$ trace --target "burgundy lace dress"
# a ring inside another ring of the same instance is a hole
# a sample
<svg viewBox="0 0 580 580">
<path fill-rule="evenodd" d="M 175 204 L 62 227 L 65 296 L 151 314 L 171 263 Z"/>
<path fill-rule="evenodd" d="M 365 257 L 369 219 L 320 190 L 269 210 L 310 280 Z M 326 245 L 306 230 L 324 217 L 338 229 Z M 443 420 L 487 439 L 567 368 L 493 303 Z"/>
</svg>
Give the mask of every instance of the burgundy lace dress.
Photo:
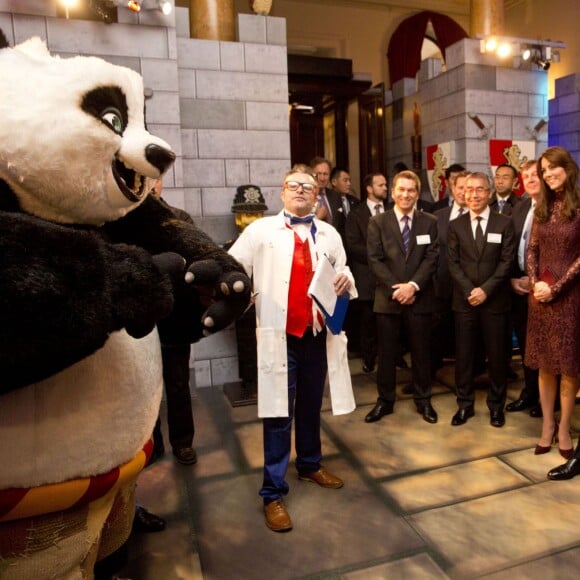
<svg viewBox="0 0 580 580">
<path fill-rule="evenodd" d="M 562 198 L 557 195 L 549 221 L 545 223 L 534 222 L 527 256 L 527 268 L 532 286 L 548 267 L 558 279 L 552 287 L 553 300 L 547 303 L 540 303 L 530 293 L 525 363 L 532 368 L 541 368 L 553 374 L 562 374 L 574 376 L 580 373 L 580 211 L 572 221 L 561 218 Z"/>
</svg>

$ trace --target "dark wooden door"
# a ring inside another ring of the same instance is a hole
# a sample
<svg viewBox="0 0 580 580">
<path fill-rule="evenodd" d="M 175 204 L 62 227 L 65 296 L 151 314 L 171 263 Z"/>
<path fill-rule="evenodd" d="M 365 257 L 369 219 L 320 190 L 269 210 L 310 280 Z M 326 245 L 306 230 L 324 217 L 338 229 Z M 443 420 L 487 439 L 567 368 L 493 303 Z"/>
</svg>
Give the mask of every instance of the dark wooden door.
<svg viewBox="0 0 580 580">
<path fill-rule="evenodd" d="M 385 139 L 384 94 L 384 86 L 382 83 L 373 87 L 358 97 L 359 119 L 359 156 L 361 181 L 369 173 L 382 172 L 386 177 L 387 165 Z"/>
</svg>

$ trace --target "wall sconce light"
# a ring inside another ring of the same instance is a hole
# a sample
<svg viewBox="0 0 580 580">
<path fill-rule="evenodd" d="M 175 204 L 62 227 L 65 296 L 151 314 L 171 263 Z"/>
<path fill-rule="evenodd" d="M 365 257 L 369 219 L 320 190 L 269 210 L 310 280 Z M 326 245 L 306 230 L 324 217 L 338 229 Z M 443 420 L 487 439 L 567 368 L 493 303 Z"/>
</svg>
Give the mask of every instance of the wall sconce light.
<svg viewBox="0 0 580 580">
<path fill-rule="evenodd" d="M 60 2 L 63 6 L 65 11 L 65 15 L 66 19 L 69 19 L 69 9 L 74 7 L 77 3 L 77 0 L 60 0 Z"/>
<path fill-rule="evenodd" d="M 540 119 L 533 128 L 527 127 L 527 128 L 531 135 L 533 139 L 537 141 L 539 137 L 539 134 L 544 128 L 547 124 L 547 120 L 543 119 Z"/>
<path fill-rule="evenodd" d="M 490 130 L 492 125 L 486 126 L 477 114 L 472 113 L 468 113 L 468 116 L 480 130 L 479 138 L 481 139 L 488 138 Z"/>
<path fill-rule="evenodd" d="M 490 37 L 480 40 L 480 50 L 481 54 L 490 53 L 496 54 L 500 59 L 505 59 L 511 56 L 514 52 L 514 48 L 510 39 L 503 39 L 494 37 Z"/>
</svg>

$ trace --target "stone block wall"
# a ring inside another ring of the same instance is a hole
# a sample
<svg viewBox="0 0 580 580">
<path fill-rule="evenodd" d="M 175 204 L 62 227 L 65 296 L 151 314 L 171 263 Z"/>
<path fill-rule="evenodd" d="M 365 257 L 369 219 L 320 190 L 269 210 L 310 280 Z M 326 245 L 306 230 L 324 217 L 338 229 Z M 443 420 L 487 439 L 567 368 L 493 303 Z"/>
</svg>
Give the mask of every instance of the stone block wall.
<svg viewBox="0 0 580 580">
<path fill-rule="evenodd" d="M 559 145 L 569 150 L 577 163 L 580 165 L 580 74 L 574 74 L 555 80 L 555 97 L 549 101 L 549 137 L 548 142 L 549 146 Z"/>
<path fill-rule="evenodd" d="M 177 155 L 176 163 L 165 176 L 163 197 L 171 204 L 186 209 L 200 226 L 219 244 L 237 236 L 231 208 L 237 186 L 252 182 L 261 187 L 271 214 L 282 208 L 279 194 L 283 174 L 290 166 L 286 32 L 286 19 L 242 14 L 238 16 L 238 43 L 189 39 L 189 17 L 186 9 L 177 8 L 167 17 L 157 10 L 143 10 L 138 15 L 119 7 L 117 24 L 105 24 L 101 22 L 56 18 L 56 3 L 43 0 L 0 0 L 0 25 L 11 45 L 36 35 L 45 40 L 51 53 L 66 57 L 79 54 L 99 56 L 112 63 L 129 67 L 143 75 L 145 86 L 154 93 L 145 106 L 149 130 L 170 142 Z M 191 362 L 197 387 L 219 385 L 238 378 L 235 332 L 231 327 L 194 345 Z"/>
<path fill-rule="evenodd" d="M 410 137 L 414 134 L 413 109 L 415 102 L 419 103 L 421 115 L 421 132 L 423 148 L 433 144 L 449 142 L 454 142 L 454 158 L 450 161 L 461 163 L 470 169 L 490 172 L 489 139 L 501 139 L 519 141 L 536 141 L 536 155 L 546 148 L 547 132 L 532 133 L 539 120 L 547 118 L 548 77 L 546 71 L 522 70 L 503 65 L 488 54 L 480 54 L 478 40 L 464 39 L 447 49 L 446 71 L 442 72 L 425 60 L 418 76 L 417 89 L 414 88 L 415 79 L 404 79 L 393 86 L 393 134 L 390 152 L 394 162 L 400 160 L 410 165 Z M 486 127 L 483 132 L 468 116 L 476 114 Z M 423 168 L 428 167 L 423 150 Z"/>
</svg>

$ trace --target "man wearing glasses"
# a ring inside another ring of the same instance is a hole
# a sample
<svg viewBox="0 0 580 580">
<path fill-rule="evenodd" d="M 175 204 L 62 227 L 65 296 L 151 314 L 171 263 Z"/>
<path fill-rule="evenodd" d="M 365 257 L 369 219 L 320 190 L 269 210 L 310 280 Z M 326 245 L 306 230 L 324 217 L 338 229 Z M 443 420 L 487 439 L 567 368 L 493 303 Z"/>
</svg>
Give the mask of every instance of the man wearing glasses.
<svg viewBox="0 0 580 580">
<path fill-rule="evenodd" d="M 487 357 L 490 382 L 487 403 L 490 413 L 490 425 L 501 428 L 505 423 L 504 408 L 507 384 L 507 357 L 510 352 L 509 337 L 509 316 L 511 305 L 510 273 L 516 250 L 516 242 L 513 224 L 510 218 L 490 210 L 491 186 L 489 178 L 485 173 L 470 173 L 466 179 L 464 192 L 468 212 L 449 223 L 448 242 L 448 266 L 453 282 L 452 306 L 455 318 L 456 346 L 456 361 L 455 378 L 457 394 L 458 410 L 452 418 L 452 426 L 463 425 L 474 413 L 474 401 L 473 366 L 478 334 L 483 336 Z"/>
<path fill-rule="evenodd" d="M 258 363 L 258 414 L 263 420 L 264 462 L 263 483 L 259 493 L 263 500 L 267 527 L 277 532 L 292 530 L 292 522 L 282 499 L 289 491 L 286 475 L 290 457 L 292 420 L 295 416 L 296 467 L 299 479 L 317 484 L 325 488 L 341 488 L 343 481 L 321 466 L 320 414 L 326 375 L 328 370 L 333 413 L 339 414 L 351 412 L 355 406 L 350 377 L 344 332 L 337 336 L 326 330 L 323 317 L 307 293 L 318 261 L 328 258 L 336 271 L 331 283 L 331 289 L 337 296 L 348 292 L 353 299 L 357 296 L 352 275 L 346 264 L 346 256 L 339 234 L 332 226 L 314 217 L 312 212 L 317 196 L 317 184 L 312 174 L 294 170 L 285 175 L 281 195 L 284 209 L 276 215 L 263 218 L 249 225 L 229 251 L 244 267 L 249 276 L 253 278 L 256 302 Z"/>
</svg>

